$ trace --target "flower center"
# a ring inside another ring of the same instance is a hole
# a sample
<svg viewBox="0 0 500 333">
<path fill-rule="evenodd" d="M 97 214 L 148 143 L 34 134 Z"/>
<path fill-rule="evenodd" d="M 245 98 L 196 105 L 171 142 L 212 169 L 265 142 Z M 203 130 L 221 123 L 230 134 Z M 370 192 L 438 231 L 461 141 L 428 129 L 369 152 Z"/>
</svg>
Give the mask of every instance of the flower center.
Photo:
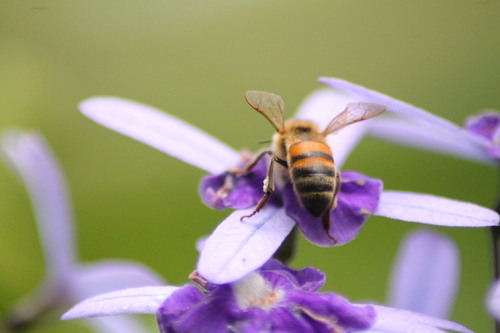
<svg viewBox="0 0 500 333">
<path fill-rule="evenodd" d="M 273 305 L 281 301 L 284 292 L 278 289 L 273 289 L 272 287 L 262 276 L 255 272 L 253 272 L 242 279 L 233 283 L 232 286 L 235 298 L 240 308 L 245 309 L 251 307 L 259 307 L 267 310 L 271 309 Z"/>
</svg>

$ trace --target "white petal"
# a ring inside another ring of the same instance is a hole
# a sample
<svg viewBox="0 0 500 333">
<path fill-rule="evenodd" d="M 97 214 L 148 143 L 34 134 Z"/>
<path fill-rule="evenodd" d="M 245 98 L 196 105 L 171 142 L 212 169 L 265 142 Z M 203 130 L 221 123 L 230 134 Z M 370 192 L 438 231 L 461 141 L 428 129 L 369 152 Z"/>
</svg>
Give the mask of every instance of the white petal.
<svg viewBox="0 0 500 333">
<path fill-rule="evenodd" d="M 341 79 L 333 78 L 320 78 L 320 81 L 342 92 L 347 93 L 361 100 L 368 102 L 380 103 L 387 106 L 387 110 L 410 120 L 424 123 L 429 132 L 434 131 L 440 133 L 441 138 L 446 137 L 448 141 L 466 142 L 466 147 L 475 144 L 483 147 L 487 145 L 487 140 L 479 136 L 469 132 L 443 118 L 409 104 L 380 93 L 352 83 L 346 81 Z M 424 147 L 432 150 L 434 148 L 431 141 Z M 395 137 L 395 143 L 399 143 Z M 467 157 L 466 152 L 462 156 Z M 418 138 L 413 139 L 418 141 Z"/>
<path fill-rule="evenodd" d="M 438 125 L 444 129 L 453 130 L 461 129 L 456 125 L 443 118 L 439 117 L 424 110 L 386 95 L 346 81 L 338 78 L 320 78 L 319 81 L 328 85 L 339 91 L 350 94 L 356 98 L 361 99 L 364 101 L 377 103 L 385 105 L 389 111 L 402 115 L 420 119 Z"/>
<path fill-rule="evenodd" d="M 94 318 L 89 318 L 85 320 L 85 323 L 93 328 L 95 332 L 104 333 L 150 333 L 151 331 L 137 318 L 121 316 L 121 317 Z"/>
<path fill-rule="evenodd" d="M 488 294 L 487 299 L 487 307 L 490 314 L 498 321 L 500 321 L 500 280 L 497 280 L 492 286 Z"/>
<path fill-rule="evenodd" d="M 74 262 L 76 255 L 73 226 L 73 215 L 69 200 L 69 196 L 63 174 L 57 161 L 50 148 L 41 135 L 33 132 L 23 132 L 12 130 L 2 136 L 2 148 L 7 161 L 22 180 L 28 191 L 31 198 L 35 213 L 47 267 L 47 275 L 59 280 L 67 278 Z"/>
<path fill-rule="evenodd" d="M 156 286 L 165 285 L 165 281 L 161 277 L 145 266 L 136 262 L 120 260 L 104 260 L 78 266 L 75 270 L 73 280 L 73 289 L 75 302 L 97 295 L 108 292 L 124 289 L 148 286 Z"/>
<path fill-rule="evenodd" d="M 84 101 L 79 105 L 82 113 L 102 125 L 128 136 L 211 173 L 220 173 L 237 164 L 240 158 L 238 153 L 234 150 L 211 136 L 179 119 L 158 110 L 152 107 L 128 100 L 112 97 L 96 97 Z"/>
<path fill-rule="evenodd" d="M 500 218 L 498 214 L 492 210 L 470 203 L 458 201 L 431 195 L 405 192 L 389 191 L 384 191 L 381 196 L 378 208 L 374 214 L 404 221 L 444 226 L 467 227 L 479 227 L 494 226 L 498 225 Z"/>
<path fill-rule="evenodd" d="M 287 216 L 284 209 L 266 205 L 261 211 L 250 218 L 240 221 L 241 217 L 251 213 L 254 208 L 235 211 L 218 226 L 213 233 L 206 241 L 201 253 L 198 265 L 198 270 L 201 276 L 214 283 L 227 283 L 237 280 L 256 269 L 266 262 L 278 248 L 296 223 Z"/>
<path fill-rule="evenodd" d="M 62 316 L 63 320 L 95 317 L 134 313 L 155 314 L 161 305 L 175 290 L 179 289 L 179 287 L 169 286 L 154 286 L 150 287 L 133 288 L 117 291 L 100 295 L 87 299 L 76 305 Z"/>
<path fill-rule="evenodd" d="M 319 124 L 321 129 L 325 128 L 330 121 L 337 115 L 344 110 L 347 104 L 358 101 L 350 95 L 329 89 L 321 89 L 309 95 L 300 106 L 296 114 L 296 118 L 303 120 L 309 120 Z M 336 133 L 332 134 L 327 137 L 327 141 L 334 155 L 336 165 L 341 168 L 350 153 L 365 133 L 371 120 L 366 120 L 346 127 Z"/>
<path fill-rule="evenodd" d="M 369 129 L 369 134 L 379 139 L 403 145 L 444 154 L 451 155 L 484 163 L 495 164 L 498 162 L 489 155 L 485 149 L 485 145 L 478 144 L 477 142 L 470 140 L 468 136 L 452 136 L 433 127 L 423 123 L 401 119 L 394 117 L 379 117 L 371 122 Z"/>
<path fill-rule="evenodd" d="M 376 321 L 372 328 L 376 332 L 397 333 L 444 333 L 448 330 L 465 333 L 473 333 L 472 331 L 465 327 L 454 322 L 404 310 L 391 308 L 377 305 L 372 305 L 375 307 L 377 314 Z"/>
<path fill-rule="evenodd" d="M 459 256 L 457 247 L 450 239 L 439 233 L 424 229 L 420 229 L 411 233 L 404 241 L 399 251 L 391 276 L 389 305 L 396 308 L 404 309 L 429 315 L 440 318 L 448 318 L 455 300 L 459 282 Z"/>
</svg>

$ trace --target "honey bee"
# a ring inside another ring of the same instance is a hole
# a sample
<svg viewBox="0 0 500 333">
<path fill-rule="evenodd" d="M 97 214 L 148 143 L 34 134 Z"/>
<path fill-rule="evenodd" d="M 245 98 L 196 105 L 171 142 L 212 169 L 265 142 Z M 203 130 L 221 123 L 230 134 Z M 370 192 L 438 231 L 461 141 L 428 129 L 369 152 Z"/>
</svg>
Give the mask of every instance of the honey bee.
<svg viewBox="0 0 500 333">
<path fill-rule="evenodd" d="M 241 220 L 252 216 L 262 209 L 275 189 L 274 168 L 276 162 L 284 168 L 280 170 L 281 179 L 282 183 L 291 182 L 301 205 L 314 217 L 321 218 L 323 227 L 329 238 L 336 242 L 329 232 L 330 228 L 330 218 L 329 211 L 335 209 L 337 205 L 337 196 L 340 185 L 340 179 L 339 172 L 335 165 L 332 152 L 326 140 L 326 136 L 350 124 L 374 117 L 385 111 L 386 107 L 380 104 L 368 103 L 351 103 L 339 114 L 333 118 L 323 131 L 314 122 L 297 120 L 290 120 L 285 123 L 283 114 L 285 106 L 283 99 L 279 96 L 271 93 L 256 91 L 248 91 L 244 96 L 249 105 L 264 116 L 274 127 L 278 131 L 273 136 L 271 149 L 262 151 L 244 171 L 250 171 L 262 157 L 267 154 L 271 156 L 263 188 L 264 194 L 251 214 L 241 218 Z"/>
</svg>

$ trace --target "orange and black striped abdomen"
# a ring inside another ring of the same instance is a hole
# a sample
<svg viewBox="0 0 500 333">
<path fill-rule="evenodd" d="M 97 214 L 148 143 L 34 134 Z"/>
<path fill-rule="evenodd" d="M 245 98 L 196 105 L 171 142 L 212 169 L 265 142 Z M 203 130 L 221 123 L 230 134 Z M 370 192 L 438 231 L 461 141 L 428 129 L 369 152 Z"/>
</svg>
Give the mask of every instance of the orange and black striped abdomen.
<svg viewBox="0 0 500 333">
<path fill-rule="evenodd" d="M 316 217 L 320 217 L 332 207 L 338 187 L 336 179 L 338 177 L 330 148 L 327 144 L 319 141 L 298 141 L 289 146 L 288 153 L 288 163 L 290 174 L 295 191 L 300 201 L 306 210 Z"/>
</svg>

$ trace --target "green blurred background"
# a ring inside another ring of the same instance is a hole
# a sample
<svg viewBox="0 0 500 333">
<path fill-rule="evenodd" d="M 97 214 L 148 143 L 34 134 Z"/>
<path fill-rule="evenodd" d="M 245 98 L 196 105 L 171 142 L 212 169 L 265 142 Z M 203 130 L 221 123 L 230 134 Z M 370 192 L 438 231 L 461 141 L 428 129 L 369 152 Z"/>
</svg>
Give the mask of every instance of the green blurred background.
<svg viewBox="0 0 500 333">
<path fill-rule="evenodd" d="M 467 115 L 485 108 L 499 108 L 500 58 L 499 35 L 500 0 L 387 1 L 291 1 L 99 0 L 0 0 L 0 126 L 39 130 L 46 136 L 61 161 L 69 182 L 77 218 L 78 246 L 83 262 L 106 258 L 134 259 L 148 264 L 173 284 L 183 283 L 198 259 L 194 244 L 199 237 L 207 234 L 229 213 L 210 210 L 201 204 L 196 189 L 203 172 L 89 121 L 77 111 L 78 102 L 93 95 L 116 95 L 154 105 L 206 130 L 236 148 L 259 149 L 258 140 L 272 133 L 272 127 L 245 104 L 243 92 L 254 89 L 274 92 L 284 96 L 289 116 L 307 94 L 322 86 L 315 80 L 320 76 L 339 77 L 381 91 L 461 123 Z M 432 193 L 493 207 L 497 192 L 496 171 L 490 167 L 386 144 L 367 139 L 354 151 L 344 168 L 357 170 L 384 180 L 385 188 Z M 356 241 L 338 248 L 317 248 L 301 238 L 293 267 L 315 266 L 329 274 L 325 290 L 337 291 L 354 301 L 384 302 L 390 268 L 402 236 L 418 225 L 372 217 Z M 38 285 L 45 267 L 29 200 L 22 185 L 1 164 L 0 169 L 0 312 Z M 453 237 L 460 246 L 462 262 L 461 288 L 452 318 L 478 332 L 488 332 L 493 327 L 483 307 L 491 273 L 488 230 L 435 228 Z M 91 332 L 78 321 L 61 322 L 56 319 L 35 328 L 29 332 Z"/>
</svg>

